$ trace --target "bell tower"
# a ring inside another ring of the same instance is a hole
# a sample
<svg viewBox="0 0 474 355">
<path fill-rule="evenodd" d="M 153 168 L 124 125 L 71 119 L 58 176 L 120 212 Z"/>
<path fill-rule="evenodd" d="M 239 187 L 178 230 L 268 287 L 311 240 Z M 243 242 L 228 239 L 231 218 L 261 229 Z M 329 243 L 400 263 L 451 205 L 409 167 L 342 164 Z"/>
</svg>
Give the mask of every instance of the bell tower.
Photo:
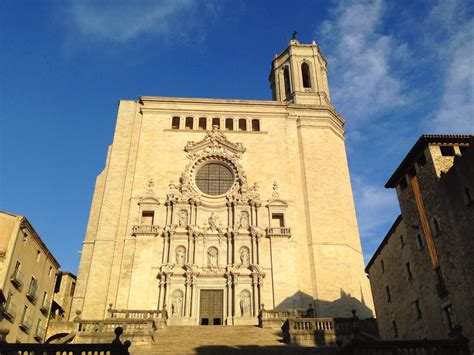
<svg viewBox="0 0 474 355">
<path fill-rule="evenodd" d="M 330 103 L 330 98 L 326 71 L 327 63 L 318 46 L 314 41 L 310 44 L 301 44 L 295 37 L 290 42 L 288 47 L 281 54 L 276 54 L 272 62 L 271 72 L 269 78 L 271 84 L 273 100 L 280 101 L 285 101 L 297 104 L 326 105 Z"/>
</svg>

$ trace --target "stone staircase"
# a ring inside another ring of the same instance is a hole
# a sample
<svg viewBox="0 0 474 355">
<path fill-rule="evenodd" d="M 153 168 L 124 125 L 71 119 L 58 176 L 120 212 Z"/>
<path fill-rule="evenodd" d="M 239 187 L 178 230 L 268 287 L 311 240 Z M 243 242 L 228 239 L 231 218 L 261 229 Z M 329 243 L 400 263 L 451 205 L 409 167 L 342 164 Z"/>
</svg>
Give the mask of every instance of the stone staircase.
<svg viewBox="0 0 474 355">
<path fill-rule="evenodd" d="M 270 329 L 263 329 L 252 326 L 170 326 L 156 331 L 155 343 L 150 345 L 132 345 L 129 352 L 134 355 L 137 354 L 322 354 L 327 355 L 336 353 L 334 348 L 295 347 L 289 346 L 282 342 L 282 334 L 280 330 Z"/>
</svg>

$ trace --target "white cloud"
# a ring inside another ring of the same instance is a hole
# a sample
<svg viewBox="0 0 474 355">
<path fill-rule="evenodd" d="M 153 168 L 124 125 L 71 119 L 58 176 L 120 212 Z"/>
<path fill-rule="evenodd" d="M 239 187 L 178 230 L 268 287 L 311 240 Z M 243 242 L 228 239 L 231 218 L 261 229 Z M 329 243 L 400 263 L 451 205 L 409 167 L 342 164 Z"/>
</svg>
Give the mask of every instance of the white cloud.
<svg viewBox="0 0 474 355">
<path fill-rule="evenodd" d="M 399 43 L 391 36 L 380 34 L 385 7 L 382 0 L 360 2 L 345 2 L 332 13 L 332 19 L 324 22 L 320 28 L 321 40 L 328 44 L 330 66 L 329 70 L 332 77 L 332 98 L 341 112 L 350 116 L 351 120 L 365 121 L 377 114 L 397 107 L 406 103 L 407 99 L 403 93 L 404 83 L 395 73 L 389 59 L 396 53 L 397 59 L 407 55 L 407 44 Z"/>
<path fill-rule="evenodd" d="M 78 1 L 72 2 L 70 10 L 75 25 L 82 35 L 91 37 L 95 37 L 115 42 L 125 42 L 135 38 L 144 33 L 149 33 L 163 35 L 168 35 L 191 23 L 190 17 L 185 16 L 186 11 L 191 10 L 195 5 L 194 0 L 135 1 L 119 0 L 113 1 Z"/>
</svg>

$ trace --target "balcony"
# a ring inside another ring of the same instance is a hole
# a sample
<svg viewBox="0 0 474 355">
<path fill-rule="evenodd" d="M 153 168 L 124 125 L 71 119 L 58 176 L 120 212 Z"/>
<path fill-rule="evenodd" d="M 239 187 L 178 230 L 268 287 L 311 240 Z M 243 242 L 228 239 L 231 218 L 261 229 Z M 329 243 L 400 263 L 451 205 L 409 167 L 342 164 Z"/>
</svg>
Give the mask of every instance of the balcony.
<svg viewBox="0 0 474 355">
<path fill-rule="evenodd" d="M 4 317 L 11 321 L 13 321 L 16 316 L 16 305 L 11 302 L 8 302 L 5 307 L 3 311 Z"/>
<path fill-rule="evenodd" d="M 38 290 L 37 282 L 33 282 L 33 280 L 30 284 L 30 286 L 26 296 L 32 303 L 35 303 L 37 298 L 37 288 Z"/>
<path fill-rule="evenodd" d="M 39 341 L 37 342 L 42 342 L 44 338 L 45 334 L 45 328 L 41 326 L 38 326 L 34 336 L 35 340 Z"/>
<path fill-rule="evenodd" d="M 50 303 L 49 301 L 45 300 L 42 305 L 41 304 L 40 311 L 45 315 L 47 315 L 50 309 L 51 304 Z"/>
<path fill-rule="evenodd" d="M 291 228 L 289 227 L 267 227 L 266 229 L 266 233 L 267 237 L 288 237 L 288 239 L 291 235 Z"/>
<path fill-rule="evenodd" d="M 31 317 L 25 315 L 19 325 L 19 326 L 24 332 L 29 333 L 30 328 L 31 330 L 31 325 L 32 321 Z"/>
<path fill-rule="evenodd" d="M 159 226 L 157 225 L 136 225 L 132 227 L 132 235 L 136 236 L 139 235 L 152 235 L 157 236 L 159 233 Z"/>
<path fill-rule="evenodd" d="M 13 285 L 18 289 L 20 289 L 23 285 L 23 281 L 24 277 L 22 273 L 17 269 L 16 269 L 10 279 Z"/>
</svg>

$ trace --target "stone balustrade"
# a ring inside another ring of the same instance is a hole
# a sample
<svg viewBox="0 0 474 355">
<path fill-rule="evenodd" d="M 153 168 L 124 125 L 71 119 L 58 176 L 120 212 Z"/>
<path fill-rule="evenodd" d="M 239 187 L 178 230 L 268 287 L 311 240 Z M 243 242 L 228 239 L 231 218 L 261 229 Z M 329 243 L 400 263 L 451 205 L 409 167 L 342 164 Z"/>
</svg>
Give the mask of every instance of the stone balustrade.
<svg viewBox="0 0 474 355">
<path fill-rule="evenodd" d="M 287 319 L 291 317 L 295 318 L 299 317 L 303 317 L 307 314 L 307 309 L 303 308 L 295 308 L 293 309 L 280 309 L 266 310 L 264 309 L 260 311 L 260 327 L 265 328 L 280 329 L 283 324 Z"/>
<path fill-rule="evenodd" d="M 118 310 L 109 308 L 108 312 L 109 312 L 108 318 L 125 319 L 159 319 L 163 318 L 163 312 L 158 310 Z"/>
<path fill-rule="evenodd" d="M 139 235 L 158 235 L 159 233 L 159 226 L 157 225 L 134 225 L 132 228 L 132 235 L 136 236 Z"/>
<path fill-rule="evenodd" d="M 291 235 L 291 228 L 289 227 L 267 227 L 266 230 L 266 235 L 269 237 L 290 237 Z"/>
</svg>

